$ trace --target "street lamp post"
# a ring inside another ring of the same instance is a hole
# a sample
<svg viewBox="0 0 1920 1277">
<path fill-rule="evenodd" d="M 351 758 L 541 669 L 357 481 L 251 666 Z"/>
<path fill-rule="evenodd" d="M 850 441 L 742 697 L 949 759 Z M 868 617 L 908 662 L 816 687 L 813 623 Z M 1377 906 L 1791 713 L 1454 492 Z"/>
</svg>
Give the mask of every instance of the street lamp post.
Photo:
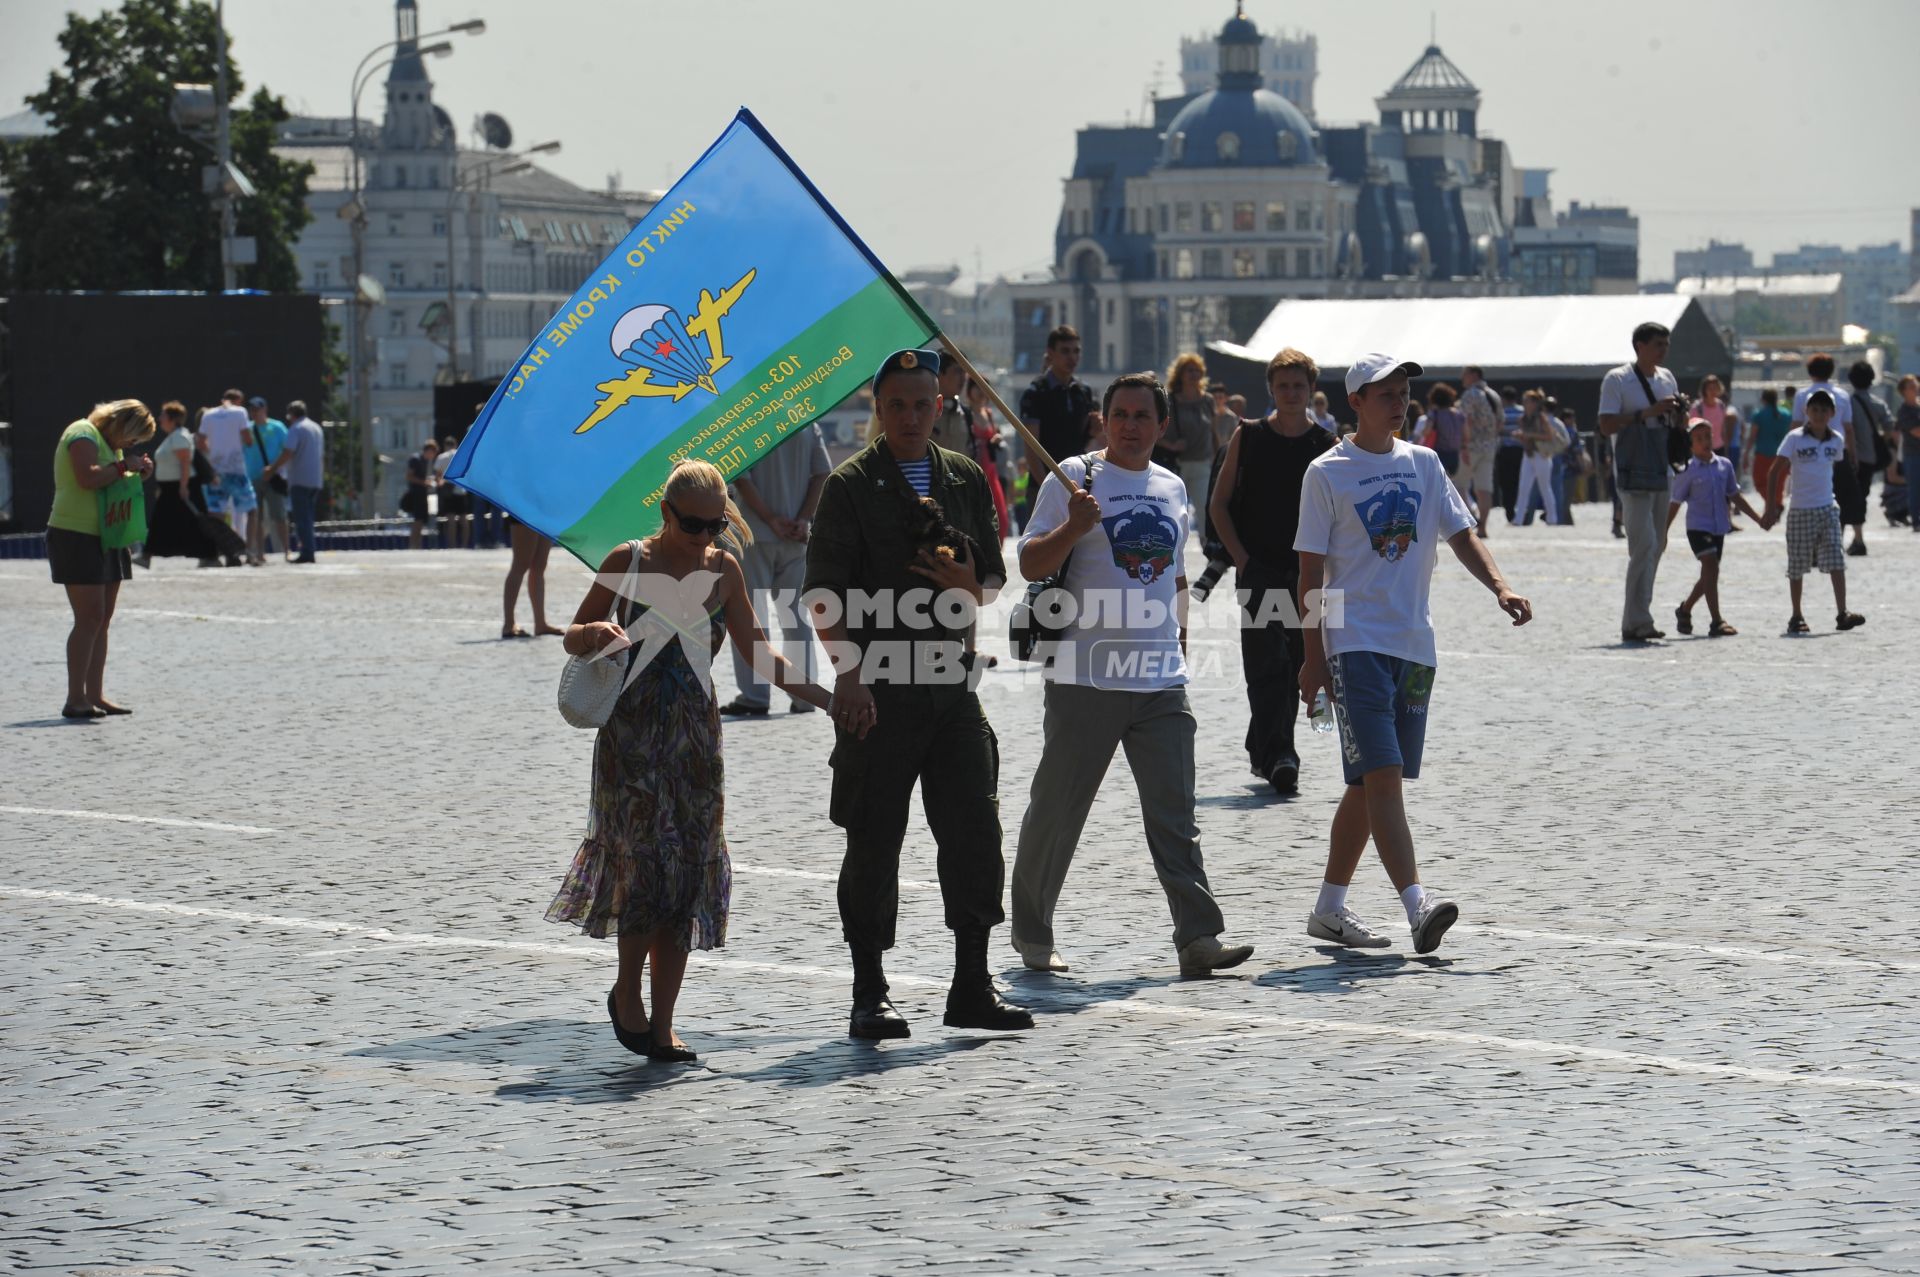
<svg viewBox="0 0 1920 1277">
<path fill-rule="evenodd" d="M 361 94 L 374 73 L 400 57 L 398 52 L 379 62 L 372 61 L 382 53 L 412 42 L 421 56 L 445 56 L 454 50 L 450 40 L 420 46 L 417 41 L 454 34 L 482 35 L 486 29 L 484 20 L 473 19 L 422 35 L 384 42 L 368 52 L 355 69 L 350 92 L 350 158 L 352 261 L 352 328 L 349 363 L 353 382 L 354 415 L 361 429 L 361 516 L 373 514 L 377 448 L 372 424 L 370 375 L 371 351 L 370 312 L 372 300 L 363 287 L 367 219 L 361 160 L 364 143 L 361 133 L 359 103 Z"/>
<path fill-rule="evenodd" d="M 223 0 L 216 0 L 216 83 L 217 93 L 216 146 L 219 186 L 218 195 L 222 292 L 231 292 L 236 288 L 237 276 L 233 255 L 236 220 L 229 180 L 231 165 L 231 137 L 227 47 Z"/>
<path fill-rule="evenodd" d="M 468 195 L 468 206 L 464 211 L 470 219 L 475 213 L 472 202 L 476 194 L 494 177 L 523 171 L 534 166 L 528 156 L 556 153 L 561 149 L 560 141 L 542 142 L 519 152 L 509 152 L 484 160 L 465 173 L 459 172 L 457 159 L 449 196 L 446 223 L 448 347 L 448 383 L 457 383 L 460 378 L 459 367 L 454 224 L 455 208 L 463 191 Z"/>
</svg>

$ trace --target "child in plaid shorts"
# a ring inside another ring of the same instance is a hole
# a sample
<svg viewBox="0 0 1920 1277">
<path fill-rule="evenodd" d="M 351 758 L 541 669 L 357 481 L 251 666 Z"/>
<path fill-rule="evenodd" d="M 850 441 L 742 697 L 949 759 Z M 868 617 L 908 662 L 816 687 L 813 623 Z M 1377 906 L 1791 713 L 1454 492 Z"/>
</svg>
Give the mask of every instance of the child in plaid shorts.
<svg viewBox="0 0 1920 1277">
<path fill-rule="evenodd" d="M 1769 478 L 1766 515 L 1761 525 L 1769 529 L 1778 520 L 1782 502 L 1781 481 L 1790 478 L 1793 493 L 1786 534 L 1788 557 L 1787 571 L 1792 609 L 1787 633 L 1804 634 L 1811 630 L 1802 613 L 1802 584 L 1807 572 L 1816 569 L 1829 575 L 1836 602 L 1836 629 L 1846 631 L 1865 623 L 1864 616 L 1847 610 L 1840 513 L 1834 494 L 1834 466 L 1845 463 L 1845 441 L 1830 428 L 1836 410 L 1833 398 L 1824 390 L 1815 390 L 1805 401 L 1806 424 L 1791 430 L 1777 451 L 1780 463 Z"/>
</svg>

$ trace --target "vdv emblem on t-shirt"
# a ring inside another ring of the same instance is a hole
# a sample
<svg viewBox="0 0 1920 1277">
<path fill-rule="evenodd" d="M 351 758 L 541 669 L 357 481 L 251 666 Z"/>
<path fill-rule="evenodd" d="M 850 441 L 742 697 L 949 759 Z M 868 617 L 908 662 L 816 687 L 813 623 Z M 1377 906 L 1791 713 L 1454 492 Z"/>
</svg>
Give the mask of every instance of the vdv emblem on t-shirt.
<svg viewBox="0 0 1920 1277">
<path fill-rule="evenodd" d="M 1354 507 L 1367 531 L 1373 550 L 1389 563 L 1404 559 L 1411 543 L 1417 539 L 1417 520 L 1422 495 L 1402 482 L 1395 482 L 1374 493 Z"/>
<path fill-rule="evenodd" d="M 1129 511 L 1106 518 L 1102 522 L 1112 548 L 1114 563 L 1130 577 L 1151 585 L 1172 567 L 1174 550 L 1178 537 L 1178 527 L 1171 518 L 1150 506 L 1139 506 Z"/>
</svg>

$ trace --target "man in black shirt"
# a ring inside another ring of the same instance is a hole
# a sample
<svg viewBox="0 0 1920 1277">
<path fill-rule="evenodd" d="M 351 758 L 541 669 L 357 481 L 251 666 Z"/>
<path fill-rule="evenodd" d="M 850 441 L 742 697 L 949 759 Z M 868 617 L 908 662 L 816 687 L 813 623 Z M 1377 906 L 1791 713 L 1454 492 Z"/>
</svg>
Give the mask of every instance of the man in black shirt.
<svg viewBox="0 0 1920 1277">
<path fill-rule="evenodd" d="M 1082 352 L 1081 338 L 1074 328 L 1063 324 L 1053 329 L 1048 336 L 1043 375 L 1033 381 L 1023 393 L 1019 406 L 1020 415 L 1055 461 L 1086 452 L 1087 417 L 1099 407 L 1092 390 L 1074 377 Z M 1025 463 L 1028 480 L 1027 498 L 1020 515 L 1022 527 L 1048 471 L 1037 465 L 1029 450 Z"/>
<path fill-rule="evenodd" d="M 1276 409 L 1262 421 L 1243 421 L 1230 441 L 1208 507 L 1216 534 L 1233 560 L 1243 611 L 1241 641 L 1251 718 L 1246 743 L 1252 768 L 1282 795 L 1297 791 L 1299 764 L 1293 737 L 1299 699 L 1296 679 L 1305 653 L 1298 617 L 1298 554 L 1292 549 L 1298 522 L 1302 483 L 1309 463 L 1336 443 L 1333 437 L 1309 413 L 1318 370 L 1312 358 L 1294 348 L 1284 348 L 1270 360 L 1266 375 Z"/>
</svg>

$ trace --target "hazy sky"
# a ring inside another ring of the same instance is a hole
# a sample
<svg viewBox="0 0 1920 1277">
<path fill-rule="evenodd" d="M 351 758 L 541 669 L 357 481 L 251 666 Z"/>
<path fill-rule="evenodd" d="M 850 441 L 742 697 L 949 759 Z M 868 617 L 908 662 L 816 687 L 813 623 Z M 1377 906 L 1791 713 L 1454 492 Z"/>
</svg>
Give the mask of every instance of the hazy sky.
<svg viewBox="0 0 1920 1277">
<path fill-rule="evenodd" d="M 750 106 L 893 269 L 948 261 L 1012 273 L 1045 268 L 1077 127 L 1138 115 L 1147 86 L 1176 91 L 1179 37 L 1216 31 L 1233 9 L 1219 0 L 978 0 L 939 6 L 888 0 L 544 0 L 421 0 L 423 31 L 477 15 L 490 29 L 429 66 L 438 100 L 463 129 L 483 110 L 505 115 L 522 144 L 558 137 L 566 149 L 546 166 L 593 188 L 617 170 L 628 187 L 663 187 L 701 153 L 742 103 Z M 1518 166 L 1552 168 L 1554 204 L 1626 202 L 1640 214 L 1642 277 L 1667 278 L 1673 251 L 1717 238 L 1744 241 L 1761 258 L 1803 242 L 1907 242 L 1908 208 L 1920 204 L 1920 159 L 1909 132 L 1920 110 L 1920 7 L 1914 0 L 1845 0 L 1818 6 L 1775 0 L 1609 0 L 1603 3 L 1362 0 L 1249 0 L 1248 13 L 1263 29 L 1302 28 L 1319 38 L 1318 118 L 1323 125 L 1376 118 L 1373 99 L 1422 54 L 1434 18 L 1441 47 L 1483 91 L 1482 132 L 1505 139 Z M 234 54 L 251 84 L 266 83 L 299 111 L 345 115 L 353 65 L 393 32 L 392 4 L 368 0 L 227 0 Z M 110 7 L 49 0 L 0 0 L 0 115 L 45 82 L 66 10 Z"/>
</svg>

